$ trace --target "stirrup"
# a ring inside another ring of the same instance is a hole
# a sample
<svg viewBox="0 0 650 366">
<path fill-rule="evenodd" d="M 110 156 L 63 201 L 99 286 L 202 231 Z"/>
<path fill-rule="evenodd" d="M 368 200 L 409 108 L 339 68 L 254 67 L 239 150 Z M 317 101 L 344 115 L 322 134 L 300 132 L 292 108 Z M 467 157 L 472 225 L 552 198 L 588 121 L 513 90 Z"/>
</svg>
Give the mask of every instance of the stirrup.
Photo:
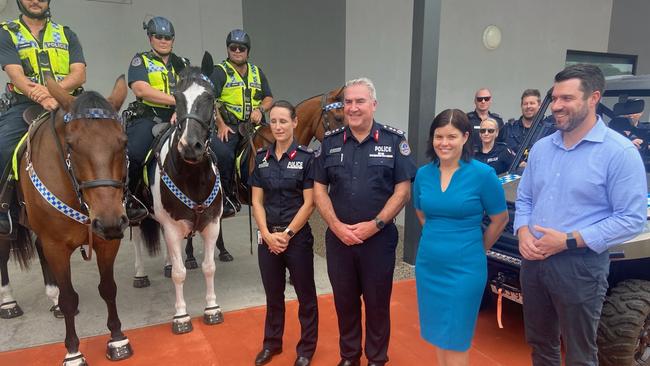
<svg viewBox="0 0 650 366">
<path fill-rule="evenodd" d="M 139 225 L 141 221 L 145 219 L 149 215 L 149 211 L 145 205 L 135 196 L 129 193 L 126 200 L 125 205 L 127 216 L 129 220 L 130 225 L 135 226 Z M 131 213 L 131 215 L 128 214 Z"/>
<path fill-rule="evenodd" d="M 14 233 L 13 226 L 13 221 L 11 216 L 10 211 L 8 211 L 4 212 L 0 211 L 0 215 L 6 215 L 8 224 L 8 231 L 0 230 L 0 238 L 13 238 Z"/>
</svg>

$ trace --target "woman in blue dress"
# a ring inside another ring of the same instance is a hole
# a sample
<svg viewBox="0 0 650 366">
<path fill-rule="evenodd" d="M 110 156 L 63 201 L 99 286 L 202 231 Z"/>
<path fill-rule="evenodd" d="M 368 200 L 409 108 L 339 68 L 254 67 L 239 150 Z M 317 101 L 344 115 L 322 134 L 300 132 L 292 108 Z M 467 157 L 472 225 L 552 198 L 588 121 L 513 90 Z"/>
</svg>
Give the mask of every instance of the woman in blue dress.
<svg viewBox="0 0 650 366">
<path fill-rule="evenodd" d="M 415 270 L 421 333 L 422 337 L 436 347 L 438 366 L 469 365 L 469 351 L 478 314 L 480 302 L 487 281 L 487 267 L 485 251 L 493 245 L 508 221 L 508 216 L 504 192 L 494 170 L 489 166 L 471 158 L 472 153 L 470 135 L 472 127 L 465 113 L 457 109 L 447 109 L 436 116 L 430 127 L 428 155 L 432 158 L 432 162 L 421 167 L 417 173 L 413 189 L 413 199 L 417 216 L 423 228 L 418 250 Z M 490 217 L 491 222 L 483 233 L 481 224 L 484 213 Z"/>
</svg>

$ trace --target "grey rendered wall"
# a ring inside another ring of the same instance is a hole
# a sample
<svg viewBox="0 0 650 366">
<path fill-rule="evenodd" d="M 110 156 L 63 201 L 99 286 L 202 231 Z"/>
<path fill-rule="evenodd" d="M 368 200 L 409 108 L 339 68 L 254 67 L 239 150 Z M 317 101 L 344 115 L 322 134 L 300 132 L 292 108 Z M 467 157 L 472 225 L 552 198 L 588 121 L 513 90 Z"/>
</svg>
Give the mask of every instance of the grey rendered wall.
<svg viewBox="0 0 650 366">
<path fill-rule="evenodd" d="M 650 14 L 650 2 L 646 0 L 614 0 L 611 19 L 611 25 L 609 41 L 609 52 L 615 53 L 632 54 L 638 55 L 637 74 L 646 74 L 650 73 L 650 44 L 648 40 L 650 37 L 650 27 L 648 27 L 648 21 Z"/>
<path fill-rule="evenodd" d="M 68 25 L 77 33 L 82 43 L 87 64 L 87 79 L 86 88 L 106 94 L 111 90 L 115 78 L 120 74 L 126 74 L 131 59 L 136 52 L 149 49 L 149 44 L 142 26 L 144 15 L 159 15 L 167 17 L 174 25 L 176 33 L 175 53 L 190 58 L 193 63 L 199 65 L 204 49 L 210 50 L 216 61 L 224 57 L 223 39 L 229 30 L 242 25 L 242 9 L 240 1 L 218 0 L 133 0 L 131 5 L 96 1 L 78 0 L 57 0 L 52 2 L 53 19 L 57 22 Z M 0 19 L 14 19 L 18 13 L 16 3 L 9 0 L 6 9 L 0 13 Z M 4 85 L 7 79 L 5 73 L 1 73 L 0 81 Z M 133 96 L 130 92 L 128 100 L 132 100 Z"/>
<path fill-rule="evenodd" d="M 346 29 L 345 0 L 286 0 L 276 1 L 242 0 L 244 28 L 250 35 L 252 43 L 251 61 L 261 67 L 269 80 L 275 99 L 286 99 L 293 103 L 297 103 L 304 99 L 323 93 L 341 86 L 344 82 L 346 53 L 345 44 Z"/>
<path fill-rule="evenodd" d="M 474 109 L 473 98 L 475 90 L 481 87 L 490 87 L 494 97 L 492 109 L 506 118 L 519 117 L 520 113 L 519 103 L 521 92 L 527 88 L 537 88 L 544 93 L 551 87 L 553 75 L 563 68 L 567 49 L 606 52 L 608 48 L 609 26 L 612 9 L 612 0 L 493 0 L 489 1 L 467 0 L 443 0 L 442 4 L 436 111 L 441 111 L 447 108 L 459 108 L 466 111 Z M 489 51 L 482 44 L 482 34 L 485 26 L 495 24 L 502 29 L 502 44 L 497 50 Z"/>
</svg>

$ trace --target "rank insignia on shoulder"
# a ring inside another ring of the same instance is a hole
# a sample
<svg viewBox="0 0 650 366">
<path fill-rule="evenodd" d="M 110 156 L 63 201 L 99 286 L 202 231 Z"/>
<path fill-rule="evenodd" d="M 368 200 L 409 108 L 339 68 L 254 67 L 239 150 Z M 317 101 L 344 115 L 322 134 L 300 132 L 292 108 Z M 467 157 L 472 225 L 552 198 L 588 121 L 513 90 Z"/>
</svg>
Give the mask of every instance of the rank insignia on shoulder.
<svg viewBox="0 0 650 366">
<path fill-rule="evenodd" d="M 260 153 L 264 152 L 266 149 L 266 147 L 262 147 L 258 148 L 256 152 L 259 154 Z"/>
<path fill-rule="evenodd" d="M 328 136 L 336 134 L 342 132 L 345 128 L 344 126 L 333 130 L 327 131 L 325 132 L 325 136 Z"/>
<path fill-rule="evenodd" d="M 142 65 L 142 58 L 138 55 L 137 55 L 132 59 L 131 64 L 131 66 L 136 67 Z"/>
<path fill-rule="evenodd" d="M 410 146 L 409 145 L 406 139 L 403 139 L 399 146 L 400 153 L 404 156 L 409 156 L 411 152 Z"/>
<path fill-rule="evenodd" d="M 387 125 L 383 125 L 383 129 L 384 129 L 395 134 L 402 136 L 404 135 L 404 131 L 401 130 Z"/>
<path fill-rule="evenodd" d="M 313 153 L 314 151 L 313 149 L 309 148 L 306 146 L 302 145 L 298 145 L 297 147 L 298 149 L 308 153 Z"/>
</svg>

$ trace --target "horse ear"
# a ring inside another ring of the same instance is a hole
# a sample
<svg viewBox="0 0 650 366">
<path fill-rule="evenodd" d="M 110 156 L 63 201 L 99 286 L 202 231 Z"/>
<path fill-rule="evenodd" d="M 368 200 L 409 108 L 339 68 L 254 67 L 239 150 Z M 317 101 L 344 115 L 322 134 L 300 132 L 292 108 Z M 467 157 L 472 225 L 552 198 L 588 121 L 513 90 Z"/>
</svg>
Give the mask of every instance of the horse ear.
<svg viewBox="0 0 650 366">
<path fill-rule="evenodd" d="M 201 67 L 201 70 L 202 74 L 209 77 L 212 73 L 214 68 L 214 63 L 211 54 L 207 51 L 206 50 L 203 56 Z"/>
<path fill-rule="evenodd" d="M 118 77 L 115 83 L 113 90 L 111 94 L 107 99 L 107 100 L 113 107 L 116 111 L 119 111 L 126 98 L 127 94 L 127 88 L 124 73 Z"/>
<path fill-rule="evenodd" d="M 69 112 L 74 101 L 75 97 L 72 96 L 57 83 L 50 75 L 46 75 L 45 82 L 48 90 L 50 94 L 59 104 L 66 112 Z"/>
</svg>

